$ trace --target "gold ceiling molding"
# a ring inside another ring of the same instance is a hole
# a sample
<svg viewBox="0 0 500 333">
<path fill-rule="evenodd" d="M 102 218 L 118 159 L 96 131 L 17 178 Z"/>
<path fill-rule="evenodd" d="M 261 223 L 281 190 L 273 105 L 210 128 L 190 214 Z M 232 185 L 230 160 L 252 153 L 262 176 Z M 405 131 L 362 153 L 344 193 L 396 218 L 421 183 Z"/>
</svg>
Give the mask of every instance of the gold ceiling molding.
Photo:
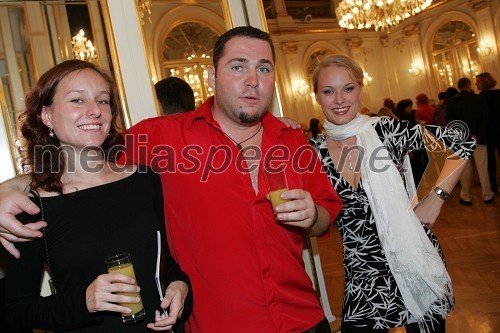
<svg viewBox="0 0 500 333">
<path fill-rule="evenodd" d="M 285 54 L 296 54 L 298 49 L 298 42 L 294 41 L 286 41 L 288 42 L 284 42 L 280 43 L 280 48 L 284 53 Z"/>
<path fill-rule="evenodd" d="M 384 36 L 380 38 L 380 42 L 381 46 L 385 48 L 389 46 L 389 38 L 388 36 Z"/>
<path fill-rule="evenodd" d="M 345 40 L 347 46 L 352 50 L 358 49 L 362 46 L 363 42 L 364 41 L 360 38 L 358 37 L 354 37 Z"/>
<path fill-rule="evenodd" d="M 490 6 L 490 0 L 470 0 L 468 3 L 468 7 L 474 10 L 474 11 L 478 11 L 482 9 Z"/>
<path fill-rule="evenodd" d="M 409 24 L 404 27 L 403 26 L 403 31 L 404 35 L 408 37 L 416 35 L 419 33 L 419 23 L 417 22 L 415 23 L 413 23 Z"/>
</svg>

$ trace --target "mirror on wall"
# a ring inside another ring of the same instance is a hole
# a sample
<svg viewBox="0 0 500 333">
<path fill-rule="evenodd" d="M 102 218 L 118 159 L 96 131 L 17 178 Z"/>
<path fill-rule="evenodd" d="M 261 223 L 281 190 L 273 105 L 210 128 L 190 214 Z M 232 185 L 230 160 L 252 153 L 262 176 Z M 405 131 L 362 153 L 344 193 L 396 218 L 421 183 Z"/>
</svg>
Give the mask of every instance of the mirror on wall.
<svg viewBox="0 0 500 333">
<path fill-rule="evenodd" d="M 443 91 L 451 86 L 455 86 L 459 78 L 466 77 L 472 80 L 482 71 L 482 69 L 478 53 L 478 42 L 476 34 L 467 23 L 460 21 L 450 21 L 441 25 L 433 37 L 433 55 L 435 76 L 440 90 Z"/>
<path fill-rule="evenodd" d="M 223 33 L 226 29 L 221 0 L 207 0 L 187 3 L 186 1 L 151 1 L 151 15 L 147 12 L 141 14 L 142 8 L 138 6 L 139 16 L 144 17 L 142 28 L 152 75 L 153 84 L 167 77 L 179 77 L 188 83 L 193 90 L 195 97 L 195 105 L 197 109 L 209 97 L 213 95 L 213 91 L 208 85 L 208 70 L 212 62 L 211 58 L 214 44 L 219 35 Z"/>
<path fill-rule="evenodd" d="M 6 6 L 0 4 L 0 70 L 1 82 L 0 105 L 2 109 L 3 117 L 5 125 L 8 129 L 8 141 L 11 151 L 17 152 L 21 148 L 15 146 L 18 131 L 17 118 L 24 108 L 24 92 L 28 90 L 36 79 L 33 60 L 24 8 L 22 4 L 17 4 Z"/>
<path fill-rule="evenodd" d="M 177 26 L 169 32 L 164 41 L 161 62 L 162 69 L 161 74 L 163 78 L 172 77 L 178 77 L 183 79 L 190 85 L 194 92 L 196 108 L 200 107 L 203 102 L 209 97 L 213 95 L 212 89 L 208 84 L 208 70 L 212 62 L 211 56 L 213 52 L 213 46 L 218 36 L 214 31 L 207 27 L 195 22 L 187 22 Z"/>
<path fill-rule="evenodd" d="M 88 1 L 20 1 L 14 2 L 0 1 L 0 71 L 1 79 L 0 104 L 7 140 L 1 143 L 1 149 L 9 149 L 13 158 L 17 174 L 23 172 L 20 160 L 22 145 L 20 135 L 18 117 L 24 110 L 24 99 L 26 92 L 32 88 L 42 74 L 54 65 L 69 59 L 80 59 L 93 62 L 112 73 L 113 69 L 109 56 L 109 50 L 103 22 L 100 4 L 100 0 Z"/>
</svg>

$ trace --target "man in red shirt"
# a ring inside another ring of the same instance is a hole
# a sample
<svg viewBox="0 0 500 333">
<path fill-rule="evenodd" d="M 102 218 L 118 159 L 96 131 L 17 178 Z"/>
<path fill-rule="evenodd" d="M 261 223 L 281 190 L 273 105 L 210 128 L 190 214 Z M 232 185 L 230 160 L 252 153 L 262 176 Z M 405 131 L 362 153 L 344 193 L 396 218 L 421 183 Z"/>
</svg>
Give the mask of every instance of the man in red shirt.
<svg viewBox="0 0 500 333">
<path fill-rule="evenodd" d="M 187 325 L 188 331 L 205 333 L 218 332 L 331 332 L 317 296 L 305 271 L 301 255 L 304 235 L 317 236 L 325 234 L 341 208 L 341 202 L 322 170 L 321 163 L 301 132 L 288 128 L 267 111 L 272 99 L 275 81 L 274 48 L 269 34 L 252 27 L 239 27 L 230 30 L 221 36 L 214 47 L 213 66 L 209 73 L 209 83 L 216 93 L 199 110 L 178 115 L 144 120 L 127 131 L 125 160 L 153 166 L 161 175 L 164 193 L 166 226 L 172 253 L 191 278 L 194 298 L 193 312 Z M 269 201 L 262 171 L 263 165 L 284 166 L 290 190 L 283 193 L 281 198 L 290 200 L 277 207 L 276 218 Z M 8 226 L 0 220 L 2 227 Z"/>
<path fill-rule="evenodd" d="M 147 119 L 132 127 L 126 136 L 127 160 L 152 166 L 161 173 L 164 193 L 167 232 L 174 256 L 191 279 L 195 301 L 188 327 L 193 332 L 303 332 L 317 325 L 328 326 L 301 258 L 304 234 L 319 235 L 324 234 L 342 206 L 340 201 L 328 182 L 317 157 L 310 148 L 302 133 L 288 128 L 267 111 L 273 95 L 275 79 L 274 54 L 269 35 L 253 27 L 239 27 L 221 36 L 214 49 L 214 65 L 209 72 L 209 84 L 215 91 L 215 96 L 207 101 L 195 112 L 164 118 Z M 291 201 L 281 205 L 275 220 L 262 172 L 262 166 L 271 161 L 284 164 L 289 190 L 282 197 Z"/>
</svg>

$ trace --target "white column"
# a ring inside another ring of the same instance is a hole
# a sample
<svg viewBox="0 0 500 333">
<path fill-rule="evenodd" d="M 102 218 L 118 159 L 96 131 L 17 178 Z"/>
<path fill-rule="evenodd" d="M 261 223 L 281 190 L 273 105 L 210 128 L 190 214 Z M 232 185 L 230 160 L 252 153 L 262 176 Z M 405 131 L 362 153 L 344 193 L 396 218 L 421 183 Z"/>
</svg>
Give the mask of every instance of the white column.
<svg viewBox="0 0 500 333">
<path fill-rule="evenodd" d="M 496 38 L 500 37 L 500 33 L 497 31 L 495 32 L 494 26 L 492 18 L 492 13 L 494 9 L 490 6 L 483 6 L 485 7 L 476 11 L 476 15 L 478 24 L 478 43 L 483 42 L 489 42 L 491 45 L 491 49 L 490 54 L 486 55 L 480 55 L 480 59 L 483 67 L 483 71 L 490 72 L 498 80 L 500 72 L 499 57 L 499 51 L 497 48 Z"/>
<path fill-rule="evenodd" d="M 354 37 L 346 40 L 346 44 L 347 44 L 351 52 L 353 59 L 358 62 L 364 71 L 366 71 L 365 61 L 365 57 L 362 53 L 362 46 L 364 42 L 362 38 Z M 371 101 L 370 90 L 369 86 L 365 86 L 363 90 L 362 100 L 362 104 L 368 108 L 372 113 L 376 113 L 377 110 L 373 110 L 372 102 Z"/>
<path fill-rule="evenodd" d="M 311 103 L 311 98 L 309 94 L 312 89 L 310 86 L 307 94 L 302 96 L 292 91 L 295 83 L 300 80 L 304 80 L 307 81 L 307 76 L 304 70 L 302 63 L 297 54 L 299 43 L 295 41 L 289 41 L 285 42 L 281 42 L 280 47 L 281 55 L 280 60 L 283 62 L 280 68 L 286 68 L 286 71 L 280 72 L 280 81 L 284 87 L 291 87 L 282 93 L 282 98 L 290 108 L 286 108 L 286 115 L 300 123 L 304 123 L 308 124 L 310 119 L 314 117 L 314 109 Z"/>
<path fill-rule="evenodd" d="M 126 100 L 129 117 L 127 125 L 132 125 L 146 118 L 155 117 L 158 115 L 156 100 L 154 95 L 146 51 L 146 47 L 144 42 L 141 25 L 136 6 L 135 0 L 107 0 L 107 6 L 113 35 L 108 37 L 114 39 L 117 55 L 118 62 L 115 67 L 121 76 L 124 89 L 124 97 Z"/>
</svg>

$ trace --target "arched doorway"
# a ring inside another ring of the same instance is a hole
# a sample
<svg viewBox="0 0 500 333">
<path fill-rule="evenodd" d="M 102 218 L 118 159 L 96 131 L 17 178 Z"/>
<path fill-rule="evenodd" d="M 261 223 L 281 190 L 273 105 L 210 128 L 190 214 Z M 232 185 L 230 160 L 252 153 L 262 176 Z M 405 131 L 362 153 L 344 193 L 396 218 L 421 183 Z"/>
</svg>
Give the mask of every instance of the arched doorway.
<svg viewBox="0 0 500 333">
<path fill-rule="evenodd" d="M 183 23 L 173 28 L 166 37 L 163 43 L 163 49 L 161 63 L 162 77 L 168 77 L 175 76 L 183 79 L 189 83 L 195 94 L 195 101 L 197 109 L 208 97 L 213 96 L 213 91 L 208 85 L 207 81 L 208 77 L 208 69 L 212 62 L 211 57 L 213 46 L 218 36 L 212 29 L 201 24 L 192 22 Z"/>
<path fill-rule="evenodd" d="M 439 89 L 443 91 L 449 87 L 455 85 L 459 78 L 466 77 L 473 80 L 475 76 L 481 72 L 481 65 L 477 49 L 478 47 L 477 35 L 468 24 L 462 21 L 453 20 L 445 23 L 439 27 L 433 38 L 432 45 L 433 65 L 435 74 Z"/>
</svg>

